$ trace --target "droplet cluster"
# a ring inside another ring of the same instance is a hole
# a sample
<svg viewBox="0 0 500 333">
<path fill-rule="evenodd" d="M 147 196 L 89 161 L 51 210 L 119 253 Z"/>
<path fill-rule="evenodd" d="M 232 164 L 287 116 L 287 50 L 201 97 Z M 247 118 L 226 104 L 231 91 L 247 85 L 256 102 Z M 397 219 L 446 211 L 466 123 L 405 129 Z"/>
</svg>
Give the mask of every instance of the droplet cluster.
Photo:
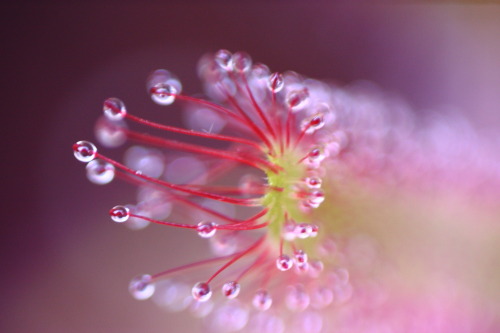
<svg viewBox="0 0 500 333">
<path fill-rule="evenodd" d="M 294 72 L 272 73 L 266 65 L 253 63 L 249 55 L 243 52 L 231 53 L 225 49 L 201 58 L 198 69 L 210 101 L 183 95 L 181 81 L 169 71 L 161 69 L 151 73 L 147 82 L 147 92 L 156 104 L 167 106 L 177 101 L 187 104 L 188 109 L 201 117 L 205 114 L 223 120 L 214 132 L 211 127 L 198 131 L 148 121 L 133 114 L 121 99 L 113 97 L 104 100 L 103 117 L 96 126 L 96 136 L 104 147 L 116 147 L 127 141 L 141 144 L 128 148 L 124 164 L 98 153 L 95 145 L 87 141 L 79 141 L 72 146 L 76 160 L 87 163 L 87 177 L 91 182 L 102 185 L 111 182 L 118 173 L 126 180 L 139 187 L 137 204 L 116 205 L 109 212 L 111 219 L 132 229 L 141 229 L 151 224 L 180 228 L 194 232 L 208 241 L 213 251 L 213 257 L 155 274 L 136 277 L 130 283 L 129 292 L 139 300 L 151 298 L 161 306 L 170 310 L 189 309 L 197 317 L 210 317 L 215 328 L 223 315 L 227 317 L 226 330 L 238 331 L 247 325 L 254 327 L 270 327 L 282 332 L 287 325 L 274 314 L 301 312 L 311 321 L 317 320 L 314 311 L 327 307 L 337 300 L 347 301 L 352 293 L 347 270 L 337 270 L 341 262 L 334 256 L 323 256 L 320 245 L 330 241 L 322 232 L 322 221 L 315 219 L 315 213 L 325 200 L 323 178 L 325 174 L 324 161 L 340 153 L 338 136 L 329 135 L 337 124 L 334 106 L 324 95 L 324 87 L 310 82 Z M 228 143 L 229 148 L 222 149 L 175 140 L 128 129 L 127 121 L 162 131 Z M 242 168 L 240 184 L 228 185 L 219 181 L 230 171 L 239 171 L 241 164 L 253 170 Z M 194 215 L 185 221 L 169 221 L 172 210 L 179 208 Z M 208 276 L 202 275 L 206 266 L 217 268 Z M 212 293 L 212 287 L 221 285 L 221 293 Z M 183 154 L 175 159 L 171 158 L 176 152 Z"/>
</svg>

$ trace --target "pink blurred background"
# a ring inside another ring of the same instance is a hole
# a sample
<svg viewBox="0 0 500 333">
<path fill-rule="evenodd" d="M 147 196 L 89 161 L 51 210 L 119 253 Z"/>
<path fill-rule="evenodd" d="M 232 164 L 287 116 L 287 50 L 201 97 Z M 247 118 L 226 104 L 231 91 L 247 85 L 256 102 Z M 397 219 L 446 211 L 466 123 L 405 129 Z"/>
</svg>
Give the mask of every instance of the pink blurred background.
<svg viewBox="0 0 500 333">
<path fill-rule="evenodd" d="M 93 139 L 93 128 L 105 97 L 116 96 L 122 98 L 134 113 L 160 121 L 181 124 L 179 108 L 162 109 L 152 104 L 145 90 L 145 78 L 155 68 L 168 68 L 179 76 L 188 94 L 200 92 L 195 70 L 198 57 L 220 48 L 248 51 L 255 61 L 266 63 L 273 71 L 293 70 L 311 77 L 346 82 L 363 79 L 375 82 L 383 89 L 402 95 L 417 112 L 448 110 L 464 114 L 481 131 L 493 131 L 500 127 L 500 38 L 500 6 L 461 4 L 366 5 L 354 4 L 333 5 L 326 1 L 263 2 L 193 2 L 189 4 L 157 2 L 107 1 L 103 2 L 44 4 L 32 2 L 0 7 L 3 68 L 2 183 L 3 220 L 1 249 L 2 279 L 0 332 L 182 332 L 200 327 L 189 316 L 164 313 L 152 303 L 134 301 L 126 291 L 130 278 L 139 273 L 155 272 L 196 258 L 202 244 L 184 232 L 151 228 L 137 233 L 112 225 L 106 211 L 115 204 L 134 200 L 134 189 L 120 182 L 102 188 L 87 182 L 83 166 L 72 158 L 71 144 L 80 139 Z M 121 151 L 110 151 L 111 156 L 119 158 Z"/>
</svg>

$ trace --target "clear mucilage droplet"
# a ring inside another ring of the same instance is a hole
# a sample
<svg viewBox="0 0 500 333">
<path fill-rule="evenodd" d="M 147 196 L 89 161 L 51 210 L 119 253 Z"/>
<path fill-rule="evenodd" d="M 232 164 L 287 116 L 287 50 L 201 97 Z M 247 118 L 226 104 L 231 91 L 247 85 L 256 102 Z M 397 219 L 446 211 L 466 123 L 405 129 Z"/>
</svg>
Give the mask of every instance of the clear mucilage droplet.
<svg viewBox="0 0 500 333">
<path fill-rule="evenodd" d="M 253 77 L 257 80 L 266 80 L 268 79 L 270 74 L 269 67 L 263 64 L 259 63 L 252 65 L 252 69 L 251 72 Z"/>
<path fill-rule="evenodd" d="M 264 311 L 268 310 L 271 306 L 273 301 L 272 298 L 268 292 L 264 290 L 258 290 L 254 296 L 252 302 L 253 306 L 258 310 L 260 311 Z"/>
<path fill-rule="evenodd" d="M 73 145 L 73 149 L 74 155 L 76 159 L 82 162 L 88 162 L 92 161 L 95 157 L 97 153 L 97 149 L 95 145 L 92 143 L 88 141 L 78 141 Z"/>
<path fill-rule="evenodd" d="M 312 230 L 312 225 L 311 225 L 307 223 L 300 223 L 296 225 L 294 231 L 296 237 L 302 239 L 304 239 L 310 237 Z"/>
<path fill-rule="evenodd" d="M 271 74 L 268 81 L 268 87 L 273 93 L 277 93 L 283 89 L 284 85 L 284 80 L 282 74 L 276 72 L 272 74 Z"/>
<path fill-rule="evenodd" d="M 312 224 L 311 227 L 310 237 L 316 237 L 318 234 L 319 230 L 319 226 L 314 224 Z"/>
<path fill-rule="evenodd" d="M 294 253 L 294 255 L 295 263 L 298 264 L 306 263 L 308 261 L 308 257 L 307 253 L 306 253 L 302 250 L 296 250 Z"/>
<path fill-rule="evenodd" d="M 307 177 L 305 180 L 306 185 L 310 188 L 312 189 L 316 189 L 321 187 L 322 183 L 322 179 L 318 177 Z"/>
<path fill-rule="evenodd" d="M 276 261 L 276 265 L 279 270 L 282 271 L 286 271 L 292 268 L 293 266 L 293 260 L 287 255 L 283 255 L 280 255 Z"/>
<path fill-rule="evenodd" d="M 126 142 L 127 138 L 125 131 L 127 127 L 126 123 L 122 120 L 114 121 L 103 115 L 97 120 L 95 127 L 95 135 L 99 143 L 104 146 L 110 148 L 115 148 L 120 146 Z"/>
<path fill-rule="evenodd" d="M 319 189 L 315 189 L 317 190 L 314 190 L 309 193 L 307 202 L 311 208 L 318 208 L 325 199 L 325 196 L 323 191 Z"/>
<path fill-rule="evenodd" d="M 232 56 L 233 68 L 234 70 L 241 73 L 248 72 L 251 68 L 252 64 L 252 60 L 250 56 L 247 53 L 243 52 L 237 52 Z"/>
<path fill-rule="evenodd" d="M 194 299 L 200 302 L 205 302 L 209 300 L 212 294 L 212 292 L 208 284 L 204 282 L 198 282 L 193 286 L 192 291 L 192 295 Z"/>
<path fill-rule="evenodd" d="M 129 285 L 129 291 L 135 299 L 140 300 L 144 300 L 149 298 L 153 295 L 155 290 L 155 286 L 152 282 L 152 278 L 149 274 L 145 274 L 132 279 Z"/>
<path fill-rule="evenodd" d="M 317 278 L 324 269 L 324 265 L 322 261 L 318 260 L 312 260 L 308 262 L 309 264 L 309 271 L 308 269 L 309 276 L 311 276 L 313 278 Z"/>
<path fill-rule="evenodd" d="M 221 49 L 215 54 L 214 59 L 217 65 L 221 68 L 226 71 L 231 71 L 233 68 L 232 55 L 230 51 L 223 49 Z"/>
<path fill-rule="evenodd" d="M 180 94 L 182 90 L 182 86 L 180 81 L 172 74 L 168 71 L 163 69 L 159 69 L 154 71 L 148 78 L 147 89 L 151 96 L 152 100 L 156 103 L 160 105 L 169 105 L 173 103 L 176 99 L 176 95 Z"/>
<path fill-rule="evenodd" d="M 127 221 L 130 215 L 130 213 L 129 208 L 128 208 L 124 206 L 116 206 L 111 209 L 109 213 L 113 221 L 118 223 L 122 223 Z"/>
<path fill-rule="evenodd" d="M 110 163 L 103 161 L 99 159 L 95 159 L 91 161 L 86 165 L 87 178 L 93 183 L 100 185 L 108 184 L 114 179 L 115 173 L 115 167 Z"/>
<path fill-rule="evenodd" d="M 332 290 L 323 286 L 318 286 L 313 289 L 310 298 L 311 296 L 311 306 L 317 309 L 321 309 L 324 308 L 332 303 L 334 299 L 334 294 Z"/>
<path fill-rule="evenodd" d="M 302 110 L 308 104 L 309 100 L 309 93 L 307 89 L 302 89 L 300 90 L 293 90 L 289 91 L 286 97 L 286 101 L 289 107 L 292 112 L 296 112 Z"/>
<path fill-rule="evenodd" d="M 311 134 L 322 128 L 325 124 L 325 121 L 324 116 L 322 113 L 318 113 L 314 115 L 303 120 L 301 124 L 301 129 L 307 134 Z"/>
<path fill-rule="evenodd" d="M 233 299 L 237 297 L 239 295 L 241 287 L 240 284 L 235 281 L 231 281 L 226 283 L 222 286 L 222 295 L 229 299 Z"/>
<path fill-rule="evenodd" d="M 294 311 L 303 311 L 309 306 L 310 302 L 310 297 L 302 285 L 296 285 L 288 287 L 287 293 L 285 298 L 285 302 L 289 310 Z"/>
<path fill-rule="evenodd" d="M 292 241 L 297 237 L 296 232 L 296 224 L 292 222 L 286 222 L 283 227 L 282 235 L 283 235 L 284 240 L 291 241 Z"/>
<path fill-rule="evenodd" d="M 125 117 L 127 112 L 126 109 L 125 105 L 122 100 L 112 97 L 114 98 L 109 98 L 104 101 L 103 106 L 103 111 L 105 116 L 110 120 L 116 121 L 121 120 Z"/>
<path fill-rule="evenodd" d="M 198 235 L 203 238 L 210 238 L 214 236 L 216 232 L 217 228 L 216 229 L 217 225 L 213 222 L 205 221 L 203 221 L 199 223 L 197 227 Z"/>
<path fill-rule="evenodd" d="M 323 147 L 316 147 L 312 149 L 311 150 L 308 154 L 308 159 L 310 163 L 317 164 L 322 162 L 327 156 Z"/>
</svg>

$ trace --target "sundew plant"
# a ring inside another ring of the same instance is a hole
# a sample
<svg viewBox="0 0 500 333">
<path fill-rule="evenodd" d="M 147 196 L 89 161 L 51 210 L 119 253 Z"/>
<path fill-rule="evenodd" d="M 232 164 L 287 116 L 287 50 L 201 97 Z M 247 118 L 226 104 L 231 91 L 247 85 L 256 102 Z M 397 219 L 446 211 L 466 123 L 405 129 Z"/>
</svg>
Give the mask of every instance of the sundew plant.
<svg viewBox="0 0 500 333">
<path fill-rule="evenodd" d="M 130 144 L 123 163 L 108 157 L 90 141 L 79 141 L 72 146 L 76 159 L 85 163 L 88 179 L 95 184 L 106 184 L 119 178 L 138 187 L 137 203 L 118 203 L 109 212 L 112 221 L 137 229 L 152 227 L 180 228 L 206 240 L 210 249 L 196 261 L 135 277 L 130 281 L 129 292 L 138 300 L 151 299 L 161 307 L 171 311 L 188 310 L 213 332 L 431 332 L 495 332 L 499 329 L 495 303 L 497 289 L 483 287 L 498 277 L 499 266 L 473 261 L 484 253 L 469 233 L 476 229 L 483 243 L 492 245 L 486 253 L 496 252 L 490 230 L 498 231 L 500 207 L 498 203 L 500 170 L 495 142 L 480 137 L 465 121 L 449 116 L 418 118 L 400 98 L 382 92 L 368 83 L 336 86 L 304 77 L 294 72 L 274 73 L 265 65 L 253 62 L 247 53 L 221 50 L 200 60 L 198 70 L 207 98 L 197 98 L 183 93 L 181 81 L 169 70 L 156 70 L 148 77 L 147 88 L 153 102 L 167 107 L 175 102 L 183 105 L 193 121 L 206 130 L 177 127 L 144 119 L 127 108 L 122 98 L 110 97 L 104 101 L 102 118 L 98 121 L 96 134 L 100 145 L 109 148 Z M 190 218 L 171 220 L 172 207 L 193 213 Z M 143 126 L 141 131 L 130 130 L 127 123 Z M 184 136 L 186 141 L 172 140 L 171 133 Z"/>
</svg>

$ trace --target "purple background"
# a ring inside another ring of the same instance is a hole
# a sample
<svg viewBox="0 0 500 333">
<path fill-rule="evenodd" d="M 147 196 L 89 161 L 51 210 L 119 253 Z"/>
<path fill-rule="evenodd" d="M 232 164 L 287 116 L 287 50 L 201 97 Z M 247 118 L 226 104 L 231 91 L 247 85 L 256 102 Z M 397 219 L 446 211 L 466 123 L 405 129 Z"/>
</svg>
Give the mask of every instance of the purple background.
<svg viewBox="0 0 500 333">
<path fill-rule="evenodd" d="M 273 71 L 293 70 L 311 77 L 348 83 L 360 79 L 375 81 L 384 89 L 405 97 L 416 111 L 452 106 L 466 114 L 481 131 L 497 127 L 500 123 L 500 38 L 500 7 L 493 5 L 376 5 L 331 5 L 328 1 L 274 2 L 199 1 L 188 4 L 157 2 L 110 1 L 106 2 L 43 4 L 32 2 L 1 8 L 2 72 L 2 198 L 3 208 L 1 252 L 2 264 L 2 288 L 0 304 L 0 331 L 5 332 L 182 332 L 190 317 L 165 315 L 152 304 L 133 301 L 126 290 L 129 279 L 137 273 L 157 271 L 197 257 L 198 243 L 182 242 L 193 237 L 176 231 L 159 233 L 155 229 L 138 233 L 115 227 L 105 213 L 113 205 L 133 198 L 133 189 L 120 183 L 101 188 L 86 182 L 83 166 L 72 158 L 71 144 L 80 139 L 93 139 L 93 123 L 100 113 L 102 101 L 111 95 L 123 98 L 136 114 L 166 122 L 178 122 L 180 112 L 159 109 L 151 103 L 145 92 L 145 79 L 151 70 L 165 67 L 175 72 L 182 80 L 186 93 L 197 93 L 200 89 L 195 70 L 197 60 L 204 53 L 223 48 L 248 51 L 255 61 L 266 63 Z M 120 157 L 119 150 L 111 156 Z"/>
</svg>

